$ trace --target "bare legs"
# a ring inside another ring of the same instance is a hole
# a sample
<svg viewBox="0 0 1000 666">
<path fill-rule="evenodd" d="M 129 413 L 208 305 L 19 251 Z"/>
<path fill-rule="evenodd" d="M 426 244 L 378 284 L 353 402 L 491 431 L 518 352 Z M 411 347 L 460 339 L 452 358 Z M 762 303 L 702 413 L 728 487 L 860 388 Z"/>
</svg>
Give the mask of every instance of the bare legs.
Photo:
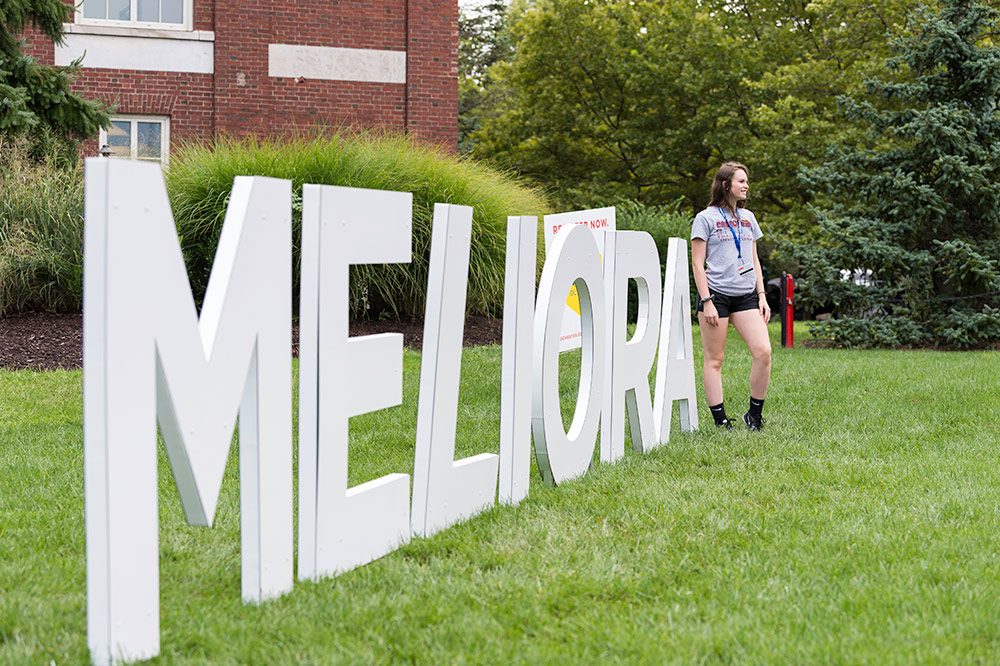
<svg viewBox="0 0 1000 666">
<path fill-rule="evenodd" d="M 766 396 L 771 371 L 771 348 L 766 324 L 758 310 L 746 310 L 732 313 L 728 318 L 719 318 L 717 327 L 706 323 L 703 313 L 698 313 L 699 323 L 704 351 L 703 378 L 706 398 L 709 405 L 716 405 L 723 402 L 721 370 L 725 354 L 725 345 L 729 320 L 748 346 L 752 357 L 752 363 L 750 377 L 750 393 L 753 398 L 763 400 Z"/>
<path fill-rule="evenodd" d="M 752 363 L 750 377 L 750 396 L 761 401 L 765 398 L 769 382 L 771 367 L 771 348 L 766 324 L 757 310 L 747 310 L 730 314 L 734 327 L 746 343 L 752 356 Z"/>
<path fill-rule="evenodd" d="M 717 405 L 723 402 L 723 393 L 721 375 L 721 370 L 725 353 L 725 346 L 728 329 L 729 318 L 718 318 L 718 326 L 707 323 L 703 312 L 699 312 L 698 317 L 704 352 L 703 380 L 707 402 L 709 406 Z"/>
</svg>

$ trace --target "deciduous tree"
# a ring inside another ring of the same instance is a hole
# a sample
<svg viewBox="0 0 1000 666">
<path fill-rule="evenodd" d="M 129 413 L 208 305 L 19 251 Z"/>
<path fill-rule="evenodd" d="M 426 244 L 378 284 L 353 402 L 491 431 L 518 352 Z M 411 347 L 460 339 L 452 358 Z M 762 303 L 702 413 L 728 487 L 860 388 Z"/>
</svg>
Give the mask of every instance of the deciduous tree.
<svg viewBox="0 0 1000 666">
<path fill-rule="evenodd" d="M 493 84 L 490 68 L 506 61 L 512 54 L 509 32 L 506 28 L 507 1 L 503 0 L 483 0 L 477 4 L 465 4 L 460 7 L 459 30 L 459 97 L 458 101 L 459 151 L 465 153 L 472 152 L 476 141 L 474 135 L 481 125 L 481 117 L 490 113 L 497 105 L 495 96 L 501 89 Z"/>
<path fill-rule="evenodd" d="M 722 162 L 734 158 L 751 166 L 753 207 L 763 214 L 771 237 L 781 224 L 800 234 L 805 227 L 802 212 L 810 194 L 795 177 L 800 166 L 821 164 L 828 144 L 856 135 L 835 104 L 838 95 L 856 92 L 888 52 L 886 33 L 900 31 L 916 0 L 743 0 L 706 0 L 696 3 L 685 0 L 517 0 L 508 15 L 514 53 L 508 62 L 491 71 L 503 94 L 496 94 L 497 106 L 476 132 L 476 154 L 505 162 L 554 189 L 566 204 L 598 204 L 624 197 L 658 205 L 684 198 L 690 210 L 702 207 L 713 170 Z"/>
</svg>

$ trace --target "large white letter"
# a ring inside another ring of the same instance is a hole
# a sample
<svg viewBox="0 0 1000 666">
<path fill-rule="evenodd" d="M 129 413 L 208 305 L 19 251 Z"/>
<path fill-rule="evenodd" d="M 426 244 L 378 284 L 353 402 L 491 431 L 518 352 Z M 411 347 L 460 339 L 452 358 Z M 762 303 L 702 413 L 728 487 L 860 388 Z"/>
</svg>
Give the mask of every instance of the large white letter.
<svg viewBox="0 0 1000 666">
<path fill-rule="evenodd" d="M 508 217 L 506 248 L 506 266 L 504 298 L 500 422 L 500 441 L 499 502 L 514 505 L 527 496 L 529 487 L 531 442 L 530 417 L 531 404 L 532 322 L 532 308 L 534 296 L 537 235 L 537 218 L 533 216 Z"/>
<path fill-rule="evenodd" d="M 84 328 L 84 420 L 88 611 L 88 642 L 94 662 L 101 664 L 152 657 L 159 652 L 158 503 L 156 457 L 156 422 L 158 417 L 170 463 L 187 519 L 191 524 L 212 524 L 238 412 L 240 416 L 240 465 L 242 592 L 244 601 L 259 601 L 292 589 L 291 381 L 291 194 L 289 181 L 239 177 L 235 181 L 200 319 L 195 308 L 159 165 L 92 158 L 86 164 Z"/>
<path fill-rule="evenodd" d="M 633 451 L 647 452 L 658 443 L 648 376 L 656 358 L 661 304 L 659 260 L 654 239 L 646 232 L 622 231 L 605 233 L 604 270 L 606 295 L 608 302 L 608 338 L 610 345 L 605 381 L 601 431 L 601 461 L 613 462 L 624 456 L 624 430 L 626 406 L 629 419 Z M 627 339 L 628 281 L 635 278 L 638 291 L 638 315 L 635 333 L 631 339 Z"/>
<path fill-rule="evenodd" d="M 415 453 L 412 528 L 415 535 L 428 536 L 462 519 L 476 514 L 494 503 L 497 489 L 498 455 L 485 453 L 455 461 L 454 456 L 459 394 L 461 359 L 471 237 L 472 207 L 436 204 L 434 212 L 419 395 Z"/>
<path fill-rule="evenodd" d="M 665 273 L 660 341 L 657 366 L 655 399 L 653 411 L 660 443 L 666 443 L 669 439 L 671 416 L 673 401 L 680 400 L 679 410 L 681 430 L 686 431 L 698 428 L 698 420 L 692 342 L 692 333 L 687 242 L 679 238 L 670 238 Z"/>
<path fill-rule="evenodd" d="M 603 389 L 606 360 L 606 313 L 601 261 L 598 247 L 590 231 L 582 226 L 575 226 L 556 235 L 544 266 L 539 286 L 534 323 L 532 414 L 532 429 L 539 469 L 546 483 L 554 485 L 581 475 L 589 469 L 600 422 L 600 396 Z M 568 432 L 564 431 L 560 408 L 559 377 L 560 334 L 566 294 L 574 283 L 577 288 L 581 311 L 582 337 L 581 375 L 575 414 Z"/>
<path fill-rule="evenodd" d="M 302 285 L 300 301 L 299 478 L 299 579 L 305 580 L 346 571 L 389 553 L 409 540 L 409 475 L 396 472 L 348 489 L 349 418 L 402 403 L 402 334 L 393 333 L 349 338 L 349 268 L 351 264 L 410 262 L 412 195 L 408 193 L 312 185 L 303 186 Z"/>
</svg>

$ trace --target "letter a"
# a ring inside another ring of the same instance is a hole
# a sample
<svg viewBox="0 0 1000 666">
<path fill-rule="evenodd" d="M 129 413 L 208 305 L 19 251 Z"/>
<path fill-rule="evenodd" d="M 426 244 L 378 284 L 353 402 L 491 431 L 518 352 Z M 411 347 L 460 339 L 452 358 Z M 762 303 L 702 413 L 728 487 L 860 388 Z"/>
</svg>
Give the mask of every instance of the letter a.
<svg viewBox="0 0 1000 666">
<path fill-rule="evenodd" d="M 668 443 L 673 401 L 679 400 L 680 427 L 684 432 L 698 428 L 698 421 L 693 354 L 687 241 L 679 238 L 669 238 L 663 294 L 662 315 L 653 411 L 660 443 Z"/>
</svg>

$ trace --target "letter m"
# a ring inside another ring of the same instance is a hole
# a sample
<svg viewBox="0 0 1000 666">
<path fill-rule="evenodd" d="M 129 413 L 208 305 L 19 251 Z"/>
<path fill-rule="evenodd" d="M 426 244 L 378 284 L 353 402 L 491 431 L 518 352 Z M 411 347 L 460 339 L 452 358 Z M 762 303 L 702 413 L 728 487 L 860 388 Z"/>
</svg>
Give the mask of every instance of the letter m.
<svg viewBox="0 0 1000 666">
<path fill-rule="evenodd" d="M 292 589 L 291 253 L 290 182 L 264 178 L 236 177 L 200 317 L 196 310 L 159 165 L 91 158 L 86 164 L 84 254 L 84 431 L 88 622 L 88 642 L 94 663 L 106 664 L 155 656 L 159 650 L 159 614 L 157 421 L 188 523 L 211 526 L 238 414 L 243 601 L 260 601 Z"/>
</svg>

